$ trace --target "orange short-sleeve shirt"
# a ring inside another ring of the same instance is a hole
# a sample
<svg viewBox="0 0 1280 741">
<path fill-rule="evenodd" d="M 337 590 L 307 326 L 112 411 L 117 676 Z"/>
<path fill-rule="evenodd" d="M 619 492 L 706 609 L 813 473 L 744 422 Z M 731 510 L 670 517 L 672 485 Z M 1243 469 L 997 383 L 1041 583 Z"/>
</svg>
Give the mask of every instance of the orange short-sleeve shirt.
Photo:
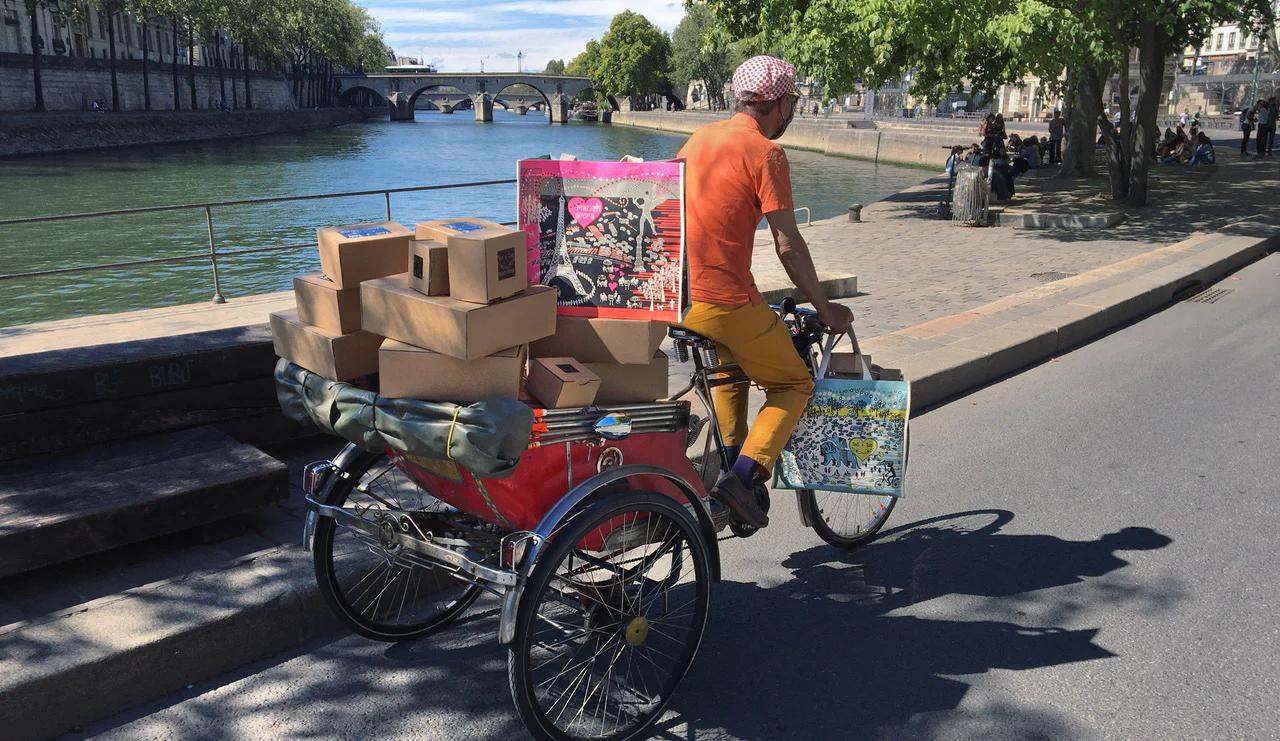
<svg viewBox="0 0 1280 741">
<path fill-rule="evenodd" d="M 697 129 L 677 155 L 686 161 L 685 205 L 690 294 L 693 300 L 731 306 L 763 302 L 750 270 L 757 226 L 764 214 L 793 207 L 789 165 L 782 147 L 764 136 L 755 120 L 740 112 L 729 119 Z"/>
</svg>

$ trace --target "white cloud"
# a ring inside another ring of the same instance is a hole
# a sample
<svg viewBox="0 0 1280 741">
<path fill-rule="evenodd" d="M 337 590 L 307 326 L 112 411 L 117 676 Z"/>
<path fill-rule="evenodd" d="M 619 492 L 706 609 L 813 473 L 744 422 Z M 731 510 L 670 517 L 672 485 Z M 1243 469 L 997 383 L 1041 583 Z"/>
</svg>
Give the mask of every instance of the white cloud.
<svg viewBox="0 0 1280 741">
<path fill-rule="evenodd" d="M 551 58 L 569 60 L 583 49 L 588 40 L 602 37 L 613 16 L 625 10 L 639 13 L 669 33 L 685 15 L 682 0 L 473 0 L 462 11 L 457 0 L 374 0 L 366 8 L 382 25 L 387 42 L 401 55 L 429 59 L 443 71 L 478 71 L 482 60 L 487 71 L 516 70 L 512 60 L 517 52 L 524 51 L 523 68 L 540 71 Z"/>
</svg>

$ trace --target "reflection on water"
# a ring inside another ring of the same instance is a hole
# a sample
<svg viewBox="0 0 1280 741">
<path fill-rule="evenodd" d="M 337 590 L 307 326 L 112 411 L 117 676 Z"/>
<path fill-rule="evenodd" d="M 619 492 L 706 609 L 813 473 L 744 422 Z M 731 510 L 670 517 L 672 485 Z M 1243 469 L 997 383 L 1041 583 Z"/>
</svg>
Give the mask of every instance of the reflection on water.
<svg viewBox="0 0 1280 741">
<path fill-rule="evenodd" d="M 469 116 L 420 113 L 416 123 L 368 122 L 317 132 L 233 141 L 146 147 L 0 161 L 0 218 L 372 189 L 512 178 L 518 158 L 567 152 L 584 159 L 615 160 L 628 153 L 655 160 L 673 156 L 686 137 L 638 129 L 587 124 L 550 126 L 541 118 L 496 111 L 494 124 L 478 125 Z M 73 316 L 201 301 L 213 295 L 203 211 L 194 210 L 0 228 L 0 274 L 168 256 L 193 255 L 192 261 L 0 282 L 0 326 Z M 215 238 L 220 251 L 314 242 L 315 227 L 384 218 L 386 202 L 379 196 L 214 209 Z M 850 202 L 868 202 L 920 181 L 923 171 L 796 152 L 791 153 L 796 204 L 812 208 L 814 219 L 842 214 Z M 514 221 L 515 186 L 503 185 L 392 196 L 392 217 L 407 224 L 427 218 L 472 215 L 503 221 Z M 319 269 L 314 248 L 229 257 L 220 261 L 221 288 L 228 298 L 289 288 L 291 275 Z"/>
</svg>

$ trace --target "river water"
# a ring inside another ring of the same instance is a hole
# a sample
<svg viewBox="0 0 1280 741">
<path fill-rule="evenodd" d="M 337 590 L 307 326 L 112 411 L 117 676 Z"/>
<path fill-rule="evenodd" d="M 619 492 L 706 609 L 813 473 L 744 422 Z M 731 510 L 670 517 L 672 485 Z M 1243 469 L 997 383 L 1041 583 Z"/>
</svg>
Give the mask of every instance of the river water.
<svg viewBox="0 0 1280 741">
<path fill-rule="evenodd" d="M 579 123 L 553 127 L 536 115 L 520 117 L 497 109 L 492 124 L 477 124 L 469 113 L 450 115 L 420 112 L 415 123 L 367 122 L 316 132 L 230 141 L 131 148 L 0 161 L 0 219 L 174 204 L 352 191 L 513 178 L 517 159 L 547 154 L 573 153 L 580 159 L 615 160 L 628 153 L 654 160 L 674 156 L 686 137 L 627 127 Z M 203 210 L 0 227 L 0 274 L 207 252 L 207 231 Z M 209 260 L 197 260 L 74 274 L 0 281 L 0 326 L 76 316 L 203 301 L 213 296 Z M 378 196 L 214 209 L 212 222 L 219 251 L 314 242 L 315 227 L 384 219 L 386 203 Z M 870 202 L 921 181 L 927 172 L 795 151 L 790 153 L 796 204 L 811 207 L 814 219 L 842 214 L 850 202 Z M 418 220 L 471 215 L 503 222 L 515 220 L 514 184 L 391 196 L 393 219 L 409 225 Z M 287 289 L 294 274 L 318 270 L 317 252 L 311 248 L 226 257 L 219 261 L 222 291 L 227 298 Z"/>
</svg>

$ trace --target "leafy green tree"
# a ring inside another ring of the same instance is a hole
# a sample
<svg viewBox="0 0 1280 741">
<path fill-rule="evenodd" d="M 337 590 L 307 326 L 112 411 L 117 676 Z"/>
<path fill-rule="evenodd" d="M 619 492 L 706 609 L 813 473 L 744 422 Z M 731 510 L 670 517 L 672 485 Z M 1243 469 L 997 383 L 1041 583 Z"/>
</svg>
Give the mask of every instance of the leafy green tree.
<svg viewBox="0 0 1280 741">
<path fill-rule="evenodd" d="M 584 50 L 573 58 L 566 67 L 565 71 L 568 75 L 594 77 L 595 71 L 598 67 L 600 58 L 600 45 L 597 40 L 591 39 L 586 44 Z"/>
<path fill-rule="evenodd" d="M 671 39 L 671 81 L 677 89 L 685 89 L 692 80 L 702 80 L 712 101 L 723 107 L 723 86 L 731 78 L 736 59 L 734 51 L 710 9 L 705 5 L 698 4 L 689 7 L 686 15 L 674 30 Z"/>
<path fill-rule="evenodd" d="M 564 75 L 566 70 L 566 65 L 563 59 L 554 59 L 549 61 L 544 69 L 543 74 L 548 75 Z"/>
<path fill-rule="evenodd" d="M 590 75 L 597 93 L 604 95 L 618 95 L 636 96 L 662 90 L 668 83 L 667 73 L 669 69 L 671 50 L 669 37 L 641 15 L 628 10 L 613 17 L 609 28 L 598 44 L 598 57 L 591 66 Z"/>
</svg>

